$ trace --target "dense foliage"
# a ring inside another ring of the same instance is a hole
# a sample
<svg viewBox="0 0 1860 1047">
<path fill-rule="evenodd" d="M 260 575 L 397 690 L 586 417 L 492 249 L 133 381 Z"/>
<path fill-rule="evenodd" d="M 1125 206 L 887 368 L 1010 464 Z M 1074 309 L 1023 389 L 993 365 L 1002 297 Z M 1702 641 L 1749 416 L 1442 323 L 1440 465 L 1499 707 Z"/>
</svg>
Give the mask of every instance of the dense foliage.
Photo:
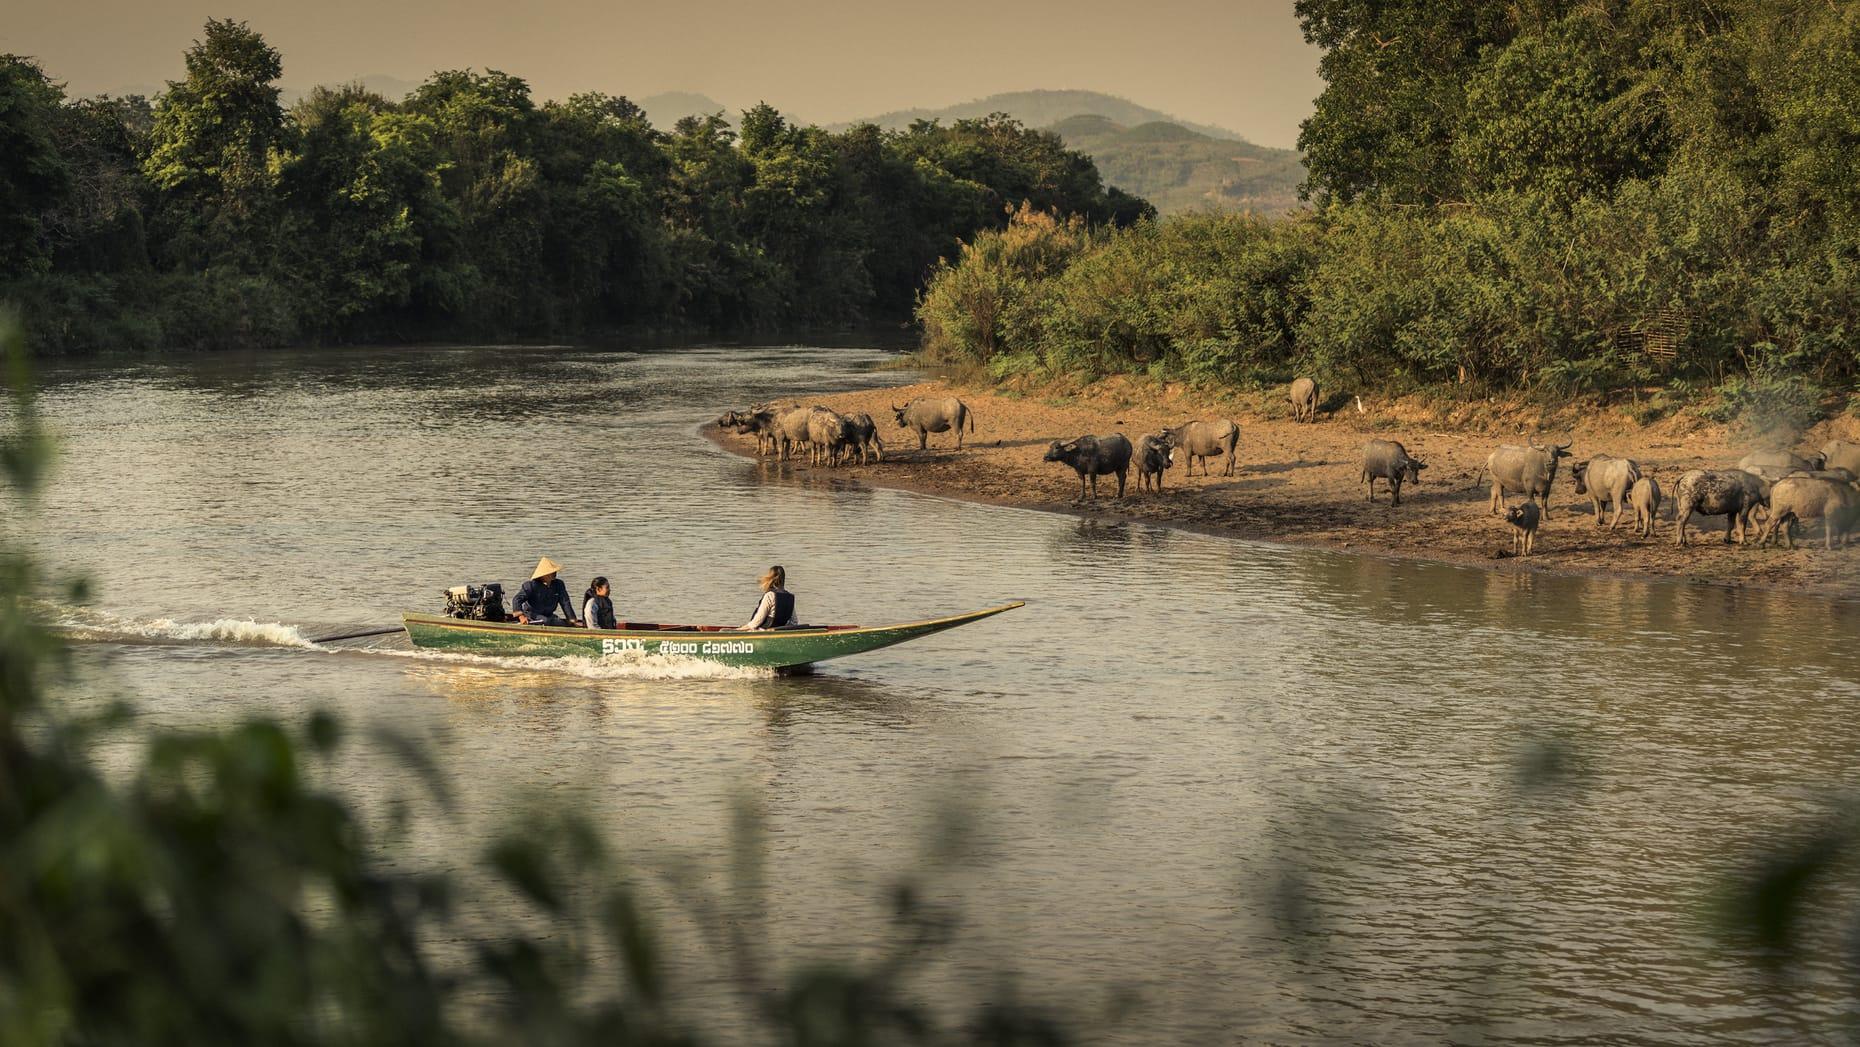
<svg viewBox="0 0 1860 1047">
<path fill-rule="evenodd" d="M 1303 132 L 1313 209 L 1274 224 L 1229 216 L 1183 216 L 1120 230 L 1079 229 L 1020 215 L 1015 229 L 983 232 L 935 276 L 919 305 L 928 351 L 945 359 L 984 362 L 1002 374 L 1026 371 L 1090 375 L 1133 370 L 1205 383 L 1281 379 L 1295 370 L 1382 387 L 1464 381 L 1561 391 L 1679 380 L 1723 382 L 1739 396 L 1814 406 L 1824 388 L 1851 388 L 1860 371 L 1860 198 L 1853 175 L 1860 158 L 1860 6 L 1745 1 L 1701 6 L 1658 0 L 1494 5 L 1458 0 L 1389 4 L 1343 0 L 1299 0 L 1306 36 L 1324 49 L 1325 90 Z"/>
<path fill-rule="evenodd" d="M 662 132 L 628 99 L 592 93 L 538 103 L 523 80 L 497 71 L 440 71 L 398 102 L 355 86 L 317 89 L 288 109 L 280 101 L 281 55 L 242 23 L 214 20 L 186 55 L 186 75 L 158 97 L 72 99 L 30 59 L 0 55 L 0 296 L 21 303 L 40 351 L 119 347 L 257 345 L 296 340 L 501 333 L 542 334 L 623 325 L 704 329 L 840 324 L 905 317 L 929 267 L 965 237 L 1005 224 L 1008 207 L 1024 202 L 1098 223 L 1133 221 L 1151 213 L 1145 202 L 1105 187 L 1089 158 L 1000 114 L 891 132 L 867 125 L 836 133 L 793 125 L 765 104 L 742 114 L 740 134 L 719 117 L 689 118 Z"/>
</svg>

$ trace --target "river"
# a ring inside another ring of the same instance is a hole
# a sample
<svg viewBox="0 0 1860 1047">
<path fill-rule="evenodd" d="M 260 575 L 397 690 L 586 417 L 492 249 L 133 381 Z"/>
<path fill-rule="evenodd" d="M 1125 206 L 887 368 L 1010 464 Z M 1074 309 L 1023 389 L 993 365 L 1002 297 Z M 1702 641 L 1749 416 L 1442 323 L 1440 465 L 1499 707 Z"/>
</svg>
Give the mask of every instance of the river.
<svg viewBox="0 0 1860 1047">
<path fill-rule="evenodd" d="M 873 347 L 709 346 L 651 350 L 478 346 L 304 351 L 43 368 L 42 404 L 62 451 L 28 539 L 47 567 L 93 578 L 93 604 L 50 612 L 80 640 L 70 704 L 133 695 L 147 727 L 189 729 L 325 709 L 432 747 L 455 805 L 416 819 L 395 861 L 469 870 L 492 835 L 536 807 L 583 811 L 661 882 L 724 892 L 733 811 L 760 812 L 768 888 L 756 914 L 788 963 L 870 950 L 882 937 L 888 885 L 910 877 L 961 912 L 961 933 L 923 978 L 931 998 L 1018 971 L 1022 995 L 1083 1015 L 1127 993 L 1133 1008 L 1091 1030 L 1111 1042 L 1440 1042 L 1760 1042 L 1829 1035 L 1848 1005 L 1840 953 L 1851 924 L 1826 914 L 1809 928 L 1824 957 L 1779 989 L 1712 933 L 1716 892 L 1769 841 L 1834 809 L 1860 752 L 1860 617 L 1850 605 L 1709 587 L 1503 573 L 1260 544 L 873 490 L 850 474 L 801 476 L 719 451 L 695 430 L 725 405 L 909 381 Z M 437 610 L 446 585 L 495 579 L 512 587 L 544 553 L 561 562 L 574 594 L 594 572 L 610 576 L 623 618 L 714 621 L 746 619 L 764 566 L 784 563 L 804 620 L 882 624 L 1027 599 L 1025 610 L 792 678 L 674 666 L 539 665 L 413 655 L 398 638 L 335 654 L 302 646 L 302 637 L 395 620 L 402 608 Z M 333 777 L 371 811 L 422 791 L 418 772 L 361 733 Z M 686 987 L 693 1021 L 732 1036 L 728 992 L 698 978 Z M 671 890 L 656 893 L 669 934 L 693 930 Z M 704 945 L 687 941 L 681 962 L 701 969 Z"/>
</svg>

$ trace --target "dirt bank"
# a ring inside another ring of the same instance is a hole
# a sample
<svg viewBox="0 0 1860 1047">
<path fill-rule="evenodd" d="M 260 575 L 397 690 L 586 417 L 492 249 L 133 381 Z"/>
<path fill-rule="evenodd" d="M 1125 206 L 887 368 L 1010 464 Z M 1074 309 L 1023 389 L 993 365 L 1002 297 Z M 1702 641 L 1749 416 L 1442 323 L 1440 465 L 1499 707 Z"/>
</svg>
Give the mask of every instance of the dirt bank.
<svg viewBox="0 0 1860 1047">
<path fill-rule="evenodd" d="M 1860 598 L 1860 546 L 1830 554 L 1816 545 L 1791 551 L 1722 545 L 1723 518 L 1692 519 L 1692 546 L 1675 547 L 1670 501 L 1672 483 L 1688 468 L 1731 466 L 1747 450 L 1724 428 L 1682 418 L 1638 426 L 1627 410 L 1596 409 L 1554 430 L 1559 441 L 1573 438 L 1573 459 L 1564 460 L 1533 558 L 1510 559 L 1508 526 L 1489 512 L 1489 488 L 1478 475 L 1491 447 L 1542 427 L 1545 411 L 1470 404 L 1458 409 L 1346 404 L 1312 424 L 1292 423 L 1284 409 L 1262 397 L 1226 400 L 1111 382 L 1068 397 L 1016 396 L 931 382 L 901 388 L 801 398 L 844 412 L 863 411 L 878 420 L 886 449 L 885 462 L 834 469 L 835 477 L 981 502 L 1178 526 L 1231 536 L 1517 570 L 1651 576 Z M 1116 477 L 1101 478 L 1097 505 L 1073 505 L 1079 486 L 1071 468 L 1041 460 L 1050 439 L 1120 430 L 1131 438 L 1192 417 L 1229 417 L 1241 425 L 1238 475 L 1188 478 L 1182 464 L 1168 471 L 1163 494 L 1139 493 L 1133 472 L 1125 499 L 1115 499 Z M 1599 451 L 1636 458 L 1658 478 L 1670 497 L 1653 540 L 1631 534 L 1631 511 L 1614 533 L 1597 527 L 1587 497 L 1576 497 L 1567 467 Z M 916 396 L 959 395 L 974 411 L 977 427 L 958 453 L 952 434 L 932 435 L 929 450 L 919 451 L 914 434 L 895 428 L 889 406 Z M 1429 465 L 1419 486 L 1405 486 L 1403 505 L 1392 508 L 1380 483 L 1377 503 L 1367 502 L 1359 478 L 1361 445 L 1377 436 L 1399 440 Z M 1860 425 L 1847 417 L 1824 425 L 1803 441 L 1818 446 L 1833 435 L 1853 440 Z M 727 449 L 753 456 L 753 440 L 708 428 L 706 433 Z M 768 465 L 772 475 L 800 475 L 811 469 L 804 461 Z"/>
</svg>

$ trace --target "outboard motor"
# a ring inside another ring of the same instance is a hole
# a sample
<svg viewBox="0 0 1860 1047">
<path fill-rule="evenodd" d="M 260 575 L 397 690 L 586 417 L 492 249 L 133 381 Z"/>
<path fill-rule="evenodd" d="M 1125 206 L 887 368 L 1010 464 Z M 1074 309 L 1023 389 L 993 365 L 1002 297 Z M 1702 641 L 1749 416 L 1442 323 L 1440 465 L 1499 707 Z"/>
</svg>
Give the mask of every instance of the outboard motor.
<svg viewBox="0 0 1860 1047">
<path fill-rule="evenodd" d="M 461 585 L 446 590 L 446 615 L 455 618 L 482 621 L 503 622 L 508 619 L 503 603 L 503 591 L 501 585 L 496 583 L 486 583 L 477 585 Z"/>
</svg>

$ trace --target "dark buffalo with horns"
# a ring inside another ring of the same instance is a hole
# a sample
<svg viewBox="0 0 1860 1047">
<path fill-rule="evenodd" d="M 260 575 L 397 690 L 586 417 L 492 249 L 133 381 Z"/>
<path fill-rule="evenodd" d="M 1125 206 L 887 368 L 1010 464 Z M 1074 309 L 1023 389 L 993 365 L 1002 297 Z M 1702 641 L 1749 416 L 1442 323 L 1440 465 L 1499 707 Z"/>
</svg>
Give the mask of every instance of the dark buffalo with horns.
<svg viewBox="0 0 1860 1047">
<path fill-rule="evenodd" d="M 868 464 L 868 455 L 879 461 L 883 462 L 883 444 L 878 434 L 877 425 L 868 413 L 856 412 L 844 416 L 848 434 L 852 440 L 861 465 Z"/>
<path fill-rule="evenodd" d="M 776 412 L 767 406 L 757 406 L 741 411 L 726 411 L 718 420 L 719 427 L 741 434 L 753 434 L 756 440 L 758 456 L 764 456 L 774 449 L 777 443 Z"/>
<path fill-rule="evenodd" d="M 1080 480 L 1081 489 L 1078 501 L 1086 501 L 1086 485 L 1089 477 L 1091 501 L 1097 500 L 1097 478 L 1101 475 L 1115 474 L 1118 482 L 1118 498 L 1124 497 L 1128 471 L 1133 451 L 1130 441 L 1120 433 L 1103 436 L 1082 436 L 1069 441 L 1052 441 L 1044 457 L 1046 462 L 1063 462 L 1074 468 Z"/>
<path fill-rule="evenodd" d="M 1759 476 L 1740 470 L 1692 470 L 1682 475 L 1676 485 L 1673 498 L 1676 528 L 1675 545 L 1688 545 L 1686 529 L 1691 515 L 1714 516 L 1726 516 L 1725 543 L 1730 545 L 1735 531 L 1737 544 L 1743 544 L 1750 530 L 1752 516 L 1759 507 L 1768 507 L 1771 484 Z"/>
</svg>

